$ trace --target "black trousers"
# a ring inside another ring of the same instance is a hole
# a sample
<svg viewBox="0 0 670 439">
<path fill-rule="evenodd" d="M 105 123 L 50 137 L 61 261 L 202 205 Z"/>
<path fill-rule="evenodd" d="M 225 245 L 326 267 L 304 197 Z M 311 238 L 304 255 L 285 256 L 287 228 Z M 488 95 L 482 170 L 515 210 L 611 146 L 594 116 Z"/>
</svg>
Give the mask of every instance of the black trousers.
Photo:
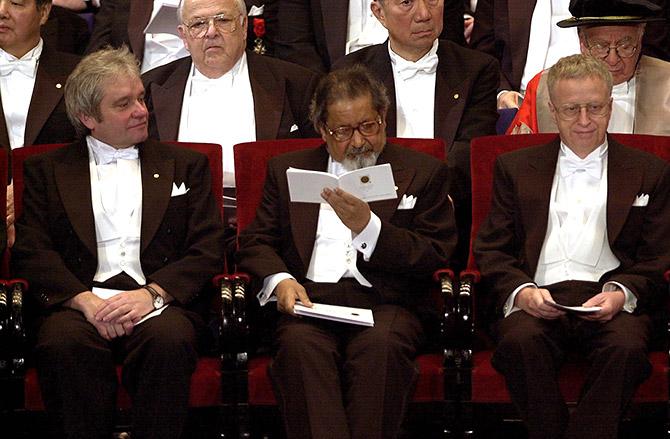
<svg viewBox="0 0 670 439">
<path fill-rule="evenodd" d="M 132 399 L 132 439 L 155 438 L 180 438 L 187 416 L 190 381 L 197 359 L 196 328 L 200 316 L 176 306 L 169 306 L 160 316 L 154 317 L 136 326 L 130 335 L 107 341 L 100 336 L 94 326 L 87 322 L 82 313 L 68 308 L 57 309 L 47 316 L 40 325 L 35 353 L 40 387 L 49 417 L 54 437 L 93 439 L 100 438 L 109 439 L 112 431 L 117 389 L 116 360 L 120 359 L 123 367 L 122 380 Z"/>
<path fill-rule="evenodd" d="M 522 311 L 518 311 L 498 322 L 498 345 L 492 359 L 493 366 L 505 376 L 511 397 L 527 427 L 530 438 L 616 439 L 619 421 L 638 385 L 649 376 L 651 366 L 647 357 L 648 342 L 651 324 L 648 315 L 634 315 L 622 311 L 607 323 L 591 322 L 569 314 L 555 320 L 538 319 Z M 570 416 L 559 389 L 557 377 L 567 351 L 580 352 L 591 364 L 575 410 Z M 545 287 L 557 302 L 572 305 L 579 305 L 601 291 L 598 283 L 570 281 Z"/>
</svg>

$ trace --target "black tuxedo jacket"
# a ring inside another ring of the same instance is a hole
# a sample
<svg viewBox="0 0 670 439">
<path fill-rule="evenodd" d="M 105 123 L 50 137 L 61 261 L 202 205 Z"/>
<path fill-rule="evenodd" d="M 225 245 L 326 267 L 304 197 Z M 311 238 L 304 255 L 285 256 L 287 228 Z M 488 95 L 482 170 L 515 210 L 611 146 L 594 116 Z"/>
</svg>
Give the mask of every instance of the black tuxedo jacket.
<svg viewBox="0 0 670 439">
<path fill-rule="evenodd" d="M 30 157 L 25 163 L 25 184 L 23 212 L 16 225 L 16 241 L 12 253 L 12 268 L 15 275 L 28 279 L 31 285 L 30 292 L 44 308 L 60 305 L 82 291 L 90 290 L 97 267 L 97 251 L 94 216 L 92 207 L 88 149 L 84 140 L 50 152 Z M 194 301 L 211 277 L 222 270 L 223 230 L 219 211 L 211 192 L 211 179 L 207 157 L 189 150 L 148 140 L 139 146 L 142 183 L 141 265 L 148 282 L 155 281 L 181 304 L 188 304 Z M 183 184 L 190 190 L 184 195 L 172 196 L 173 185 Z"/>
<path fill-rule="evenodd" d="M 62 143 L 72 141 L 75 136 L 75 131 L 67 117 L 63 96 L 66 79 L 78 63 L 80 58 L 76 55 L 55 51 L 45 44 L 39 62 L 32 96 L 27 116 L 24 140 L 25 145 L 52 143 Z M 0 118 L 0 144 L 8 150 L 10 146 L 6 122 L 4 116 Z M 0 100 L 0 109 L 2 109 L 2 104 Z"/>
<path fill-rule="evenodd" d="M 318 75 L 299 66 L 275 59 L 247 52 L 248 67 L 254 102 L 257 140 L 262 140 L 293 137 L 315 137 L 316 133 L 309 119 L 309 106 L 313 91 L 318 80 Z M 142 76 L 146 92 L 146 101 L 150 116 L 149 128 L 151 137 L 166 141 L 177 140 L 185 88 L 192 64 L 191 58 L 187 57 L 149 71 Z M 229 104 L 225 102 L 213 102 L 212 106 Z M 297 126 L 298 130 L 290 131 L 293 125 Z"/>
<path fill-rule="evenodd" d="M 94 29 L 85 53 L 91 53 L 108 45 L 119 47 L 126 43 L 141 63 L 143 58 L 145 40 L 143 31 L 151 17 L 154 2 L 150 0 L 102 0 L 100 10 L 96 13 Z"/>
<path fill-rule="evenodd" d="M 629 288 L 638 298 L 638 310 L 650 309 L 660 294 L 664 273 L 670 266 L 670 165 L 651 154 L 623 146 L 610 138 L 608 144 L 607 234 L 610 247 L 621 263 L 617 269 L 604 275 L 600 282 L 616 281 Z M 559 140 L 543 146 L 527 148 L 501 155 L 495 165 L 492 204 L 488 217 L 481 225 L 475 244 L 475 257 L 487 289 L 493 292 L 499 310 L 516 287 L 533 280 L 547 228 L 551 189 L 559 150 Z M 649 194 L 649 204 L 643 207 L 633 206 L 636 195 Z"/>
<path fill-rule="evenodd" d="M 412 308 L 426 298 L 427 285 L 434 270 L 448 266 L 456 243 L 456 233 L 452 206 L 446 191 L 447 170 L 445 165 L 432 157 L 395 145 L 388 144 L 377 160 L 378 164 L 388 163 L 392 165 L 398 198 L 370 203 L 370 209 L 381 219 L 382 227 L 373 255 L 367 263 L 361 256 L 356 265 L 385 303 L 398 304 Z M 286 172 L 288 167 L 326 171 L 329 157 L 325 145 L 317 148 L 288 153 L 274 158 L 269 161 L 263 197 L 254 221 L 240 234 L 237 258 L 241 269 L 251 273 L 256 280 L 262 281 L 266 276 L 281 272 L 289 272 L 299 283 L 304 283 L 315 240 L 320 205 L 315 203 L 290 203 Z M 418 199 L 413 209 L 397 210 L 403 195 L 413 195 Z"/>
</svg>

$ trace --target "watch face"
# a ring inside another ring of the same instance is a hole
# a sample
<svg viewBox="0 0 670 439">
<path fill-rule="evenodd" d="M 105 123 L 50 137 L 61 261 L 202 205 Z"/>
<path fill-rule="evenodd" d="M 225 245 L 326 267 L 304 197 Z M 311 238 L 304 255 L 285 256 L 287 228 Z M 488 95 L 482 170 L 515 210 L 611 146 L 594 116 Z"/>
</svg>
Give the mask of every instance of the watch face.
<svg viewBox="0 0 670 439">
<path fill-rule="evenodd" d="M 154 297 L 153 301 L 153 305 L 155 309 L 157 309 L 162 308 L 164 304 L 164 300 L 162 296 L 158 295 Z"/>
</svg>

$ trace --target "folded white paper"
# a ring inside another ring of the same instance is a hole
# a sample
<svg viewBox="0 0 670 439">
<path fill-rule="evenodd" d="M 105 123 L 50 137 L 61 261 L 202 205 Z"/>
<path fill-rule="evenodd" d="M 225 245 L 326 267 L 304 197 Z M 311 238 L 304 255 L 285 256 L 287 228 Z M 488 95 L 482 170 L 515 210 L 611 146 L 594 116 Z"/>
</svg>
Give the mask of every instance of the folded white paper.
<svg viewBox="0 0 670 439">
<path fill-rule="evenodd" d="M 545 300 L 544 303 L 557 309 L 568 312 L 583 314 L 589 314 L 597 312 L 601 310 L 601 307 L 597 306 L 590 307 L 576 306 L 568 306 Z"/>
<path fill-rule="evenodd" d="M 321 196 L 322 190 L 327 187 L 332 189 L 339 188 L 367 202 L 397 198 L 396 188 L 390 164 L 371 166 L 347 172 L 338 177 L 332 174 L 325 172 L 292 168 L 287 169 L 286 173 L 288 181 L 291 202 L 321 203 L 325 202 Z"/>
<path fill-rule="evenodd" d="M 171 4 L 161 3 L 158 8 L 157 12 L 153 16 L 153 17 L 144 29 L 144 33 L 167 33 L 179 36 L 177 28 L 179 24 L 177 17 L 177 6 Z"/>
<path fill-rule="evenodd" d="M 107 299 L 116 295 L 124 291 L 122 290 L 110 289 L 97 287 L 93 287 L 91 292 L 102 299 Z M 157 309 L 147 314 L 140 320 L 134 324 L 135 326 L 145 321 L 150 318 L 154 317 L 161 314 L 169 305 L 165 304 L 162 308 Z"/>
<path fill-rule="evenodd" d="M 366 309 L 340 306 L 323 304 L 313 303 L 313 307 L 307 307 L 297 302 L 294 306 L 294 312 L 298 315 L 313 317 L 345 323 L 353 324 L 372 327 L 375 323 L 371 309 Z"/>
</svg>

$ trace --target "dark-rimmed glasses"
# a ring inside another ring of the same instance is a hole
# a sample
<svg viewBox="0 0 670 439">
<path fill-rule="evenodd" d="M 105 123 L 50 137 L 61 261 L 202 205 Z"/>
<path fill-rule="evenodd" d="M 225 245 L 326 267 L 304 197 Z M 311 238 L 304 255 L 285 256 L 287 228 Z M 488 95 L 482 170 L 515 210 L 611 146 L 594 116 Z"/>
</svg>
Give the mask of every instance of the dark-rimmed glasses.
<svg viewBox="0 0 670 439">
<path fill-rule="evenodd" d="M 376 120 L 363 122 L 354 127 L 350 126 L 343 126 L 333 129 L 331 129 L 324 123 L 327 132 L 336 140 L 342 142 L 350 140 L 353 136 L 354 131 L 358 131 L 363 137 L 372 136 L 378 134 L 381 126 L 383 122 L 380 116 L 377 116 Z"/>
<path fill-rule="evenodd" d="M 234 16 L 224 13 L 213 15 L 214 16 L 196 18 L 189 22 L 184 24 L 191 38 L 196 39 L 204 38 L 211 25 L 213 25 L 218 32 L 227 34 L 235 32 L 238 27 L 238 19 L 242 16 L 239 14 Z"/>
</svg>

